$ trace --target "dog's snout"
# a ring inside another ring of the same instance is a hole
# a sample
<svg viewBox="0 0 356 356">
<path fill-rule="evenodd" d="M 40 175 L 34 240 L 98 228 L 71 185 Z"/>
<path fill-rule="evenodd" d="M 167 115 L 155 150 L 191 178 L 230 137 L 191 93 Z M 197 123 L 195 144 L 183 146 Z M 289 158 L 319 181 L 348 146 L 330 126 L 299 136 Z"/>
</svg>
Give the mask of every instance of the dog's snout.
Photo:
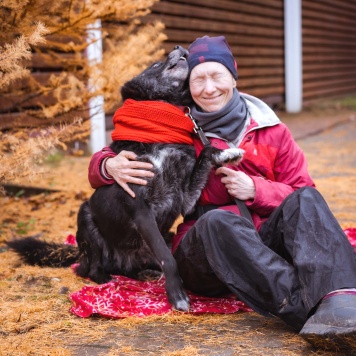
<svg viewBox="0 0 356 356">
<path fill-rule="evenodd" d="M 187 59 L 189 53 L 186 49 L 179 45 L 176 45 L 174 48 L 174 50 L 179 50 L 180 54 L 180 56 L 186 59 Z"/>
</svg>

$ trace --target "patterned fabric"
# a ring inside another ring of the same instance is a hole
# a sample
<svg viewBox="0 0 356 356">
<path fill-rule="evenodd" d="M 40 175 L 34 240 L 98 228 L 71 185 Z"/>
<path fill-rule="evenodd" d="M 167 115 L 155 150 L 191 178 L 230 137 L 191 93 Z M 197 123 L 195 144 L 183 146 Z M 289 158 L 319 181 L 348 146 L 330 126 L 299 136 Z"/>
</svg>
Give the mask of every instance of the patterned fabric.
<svg viewBox="0 0 356 356">
<path fill-rule="evenodd" d="M 147 143 L 168 143 L 187 144 L 192 145 L 193 143 L 191 134 L 193 133 L 193 124 L 189 118 L 176 106 L 164 102 L 154 101 L 136 101 L 132 99 L 127 99 L 122 106 L 114 113 L 113 122 L 115 126 L 111 136 L 113 141 L 120 140 L 124 140 L 137 141 Z"/>
<path fill-rule="evenodd" d="M 80 290 L 71 294 L 70 298 L 72 302 L 71 312 L 80 317 L 88 317 L 92 315 L 99 315 L 104 317 L 117 318 L 123 318 L 131 316 L 142 317 L 152 315 L 162 315 L 172 312 L 172 308 L 168 301 L 165 290 L 165 279 L 144 282 L 121 276 L 114 276 L 113 281 L 100 285 L 91 285 L 85 286 Z M 233 295 L 216 298 L 198 296 L 188 292 L 191 302 L 190 313 L 194 314 L 213 313 L 228 314 L 240 311 L 253 311 L 247 305 L 240 301 Z M 356 228 L 349 228 L 344 231 L 356 253 Z M 66 242 L 71 244 L 75 243 L 75 239 L 73 235 L 69 235 Z M 73 266 L 74 271 L 76 266 Z"/>
<path fill-rule="evenodd" d="M 354 249 L 354 250 L 356 254 L 356 228 L 348 228 L 344 230 L 344 231 L 349 240 L 349 241 Z"/>
<path fill-rule="evenodd" d="M 88 317 L 92 315 L 99 315 L 112 318 L 122 318 L 132 316 L 141 317 L 153 315 L 162 315 L 172 312 L 172 308 L 168 301 L 165 290 L 165 279 L 146 282 L 135 280 L 121 276 L 114 276 L 114 280 L 103 285 L 91 286 L 85 286 L 79 291 L 71 294 L 70 298 L 73 304 L 70 310 L 73 314 L 82 317 Z M 194 314 L 215 313 L 229 314 L 239 311 L 252 311 L 244 303 L 238 300 L 232 295 L 222 298 L 212 298 L 200 296 L 188 293 L 191 302 L 190 313 Z"/>
</svg>

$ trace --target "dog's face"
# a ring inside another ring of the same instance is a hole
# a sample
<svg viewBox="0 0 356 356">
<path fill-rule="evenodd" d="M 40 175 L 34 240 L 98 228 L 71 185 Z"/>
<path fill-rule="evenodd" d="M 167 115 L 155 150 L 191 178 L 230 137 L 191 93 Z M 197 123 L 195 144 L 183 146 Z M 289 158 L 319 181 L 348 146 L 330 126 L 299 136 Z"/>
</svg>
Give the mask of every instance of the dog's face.
<svg viewBox="0 0 356 356">
<path fill-rule="evenodd" d="M 121 90 L 123 101 L 129 98 L 140 101 L 147 100 L 164 101 L 176 105 L 187 105 L 191 100 L 189 89 L 188 72 L 188 64 L 186 59 L 188 55 L 188 51 L 182 47 L 177 46 L 168 56 L 165 62 L 157 62 L 153 64 L 136 77 L 124 84 Z"/>
</svg>

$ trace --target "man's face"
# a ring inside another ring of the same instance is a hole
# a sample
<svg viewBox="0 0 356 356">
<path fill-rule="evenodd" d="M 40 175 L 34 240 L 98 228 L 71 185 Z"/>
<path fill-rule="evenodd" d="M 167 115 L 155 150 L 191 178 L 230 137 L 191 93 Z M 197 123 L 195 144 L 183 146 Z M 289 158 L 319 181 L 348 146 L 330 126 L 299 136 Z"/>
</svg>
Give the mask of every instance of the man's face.
<svg viewBox="0 0 356 356">
<path fill-rule="evenodd" d="M 223 65 L 217 62 L 205 62 L 194 67 L 190 75 L 189 84 L 192 97 L 196 104 L 205 112 L 211 112 L 218 111 L 226 105 L 233 96 L 233 90 L 236 86 L 236 82 L 229 70 Z"/>
</svg>

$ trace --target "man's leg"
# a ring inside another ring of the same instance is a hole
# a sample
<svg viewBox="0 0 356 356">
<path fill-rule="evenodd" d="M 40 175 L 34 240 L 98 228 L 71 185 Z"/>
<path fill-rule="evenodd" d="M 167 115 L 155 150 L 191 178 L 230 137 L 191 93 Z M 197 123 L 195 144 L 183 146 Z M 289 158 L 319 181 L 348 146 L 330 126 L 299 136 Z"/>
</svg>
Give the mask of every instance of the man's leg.
<svg viewBox="0 0 356 356">
<path fill-rule="evenodd" d="M 307 311 L 304 307 L 303 301 L 301 297 L 297 274 L 294 267 L 269 248 L 265 246 L 254 227 L 248 220 L 230 212 L 222 211 L 217 209 L 204 214 L 188 232 L 179 245 L 174 255 L 177 261 L 180 273 L 186 288 L 194 292 L 210 295 L 225 291 L 225 286 L 253 309 L 265 315 L 271 314 L 276 315 L 298 330 L 302 327 L 307 318 Z"/>
<path fill-rule="evenodd" d="M 356 255 L 341 228 L 322 197 L 314 188 L 303 188 L 290 195 L 261 228 L 260 234 L 268 246 L 294 264 L 298 273 L 304 302 L 311 315 L 301 330 L 300 335 L 319 348 L 323 348 L 335 350 L 356 350 Z"/>
<path fill-rule="evenodd" d="M 356 288 L 356 254 L 336 219 L 332 214 L 325 201 L 317 190 L 313 188 L 303 188 L 296 191 L 286 198 L 284 202 L 277 208 L 261 228 L 260 235 L 266 245 L 292 264 L 296 270 L 305 308 L 309 311 L 316 306 L 321 299 L 328 293 L 334 290 L 342 288 Z"/>
</svg>

